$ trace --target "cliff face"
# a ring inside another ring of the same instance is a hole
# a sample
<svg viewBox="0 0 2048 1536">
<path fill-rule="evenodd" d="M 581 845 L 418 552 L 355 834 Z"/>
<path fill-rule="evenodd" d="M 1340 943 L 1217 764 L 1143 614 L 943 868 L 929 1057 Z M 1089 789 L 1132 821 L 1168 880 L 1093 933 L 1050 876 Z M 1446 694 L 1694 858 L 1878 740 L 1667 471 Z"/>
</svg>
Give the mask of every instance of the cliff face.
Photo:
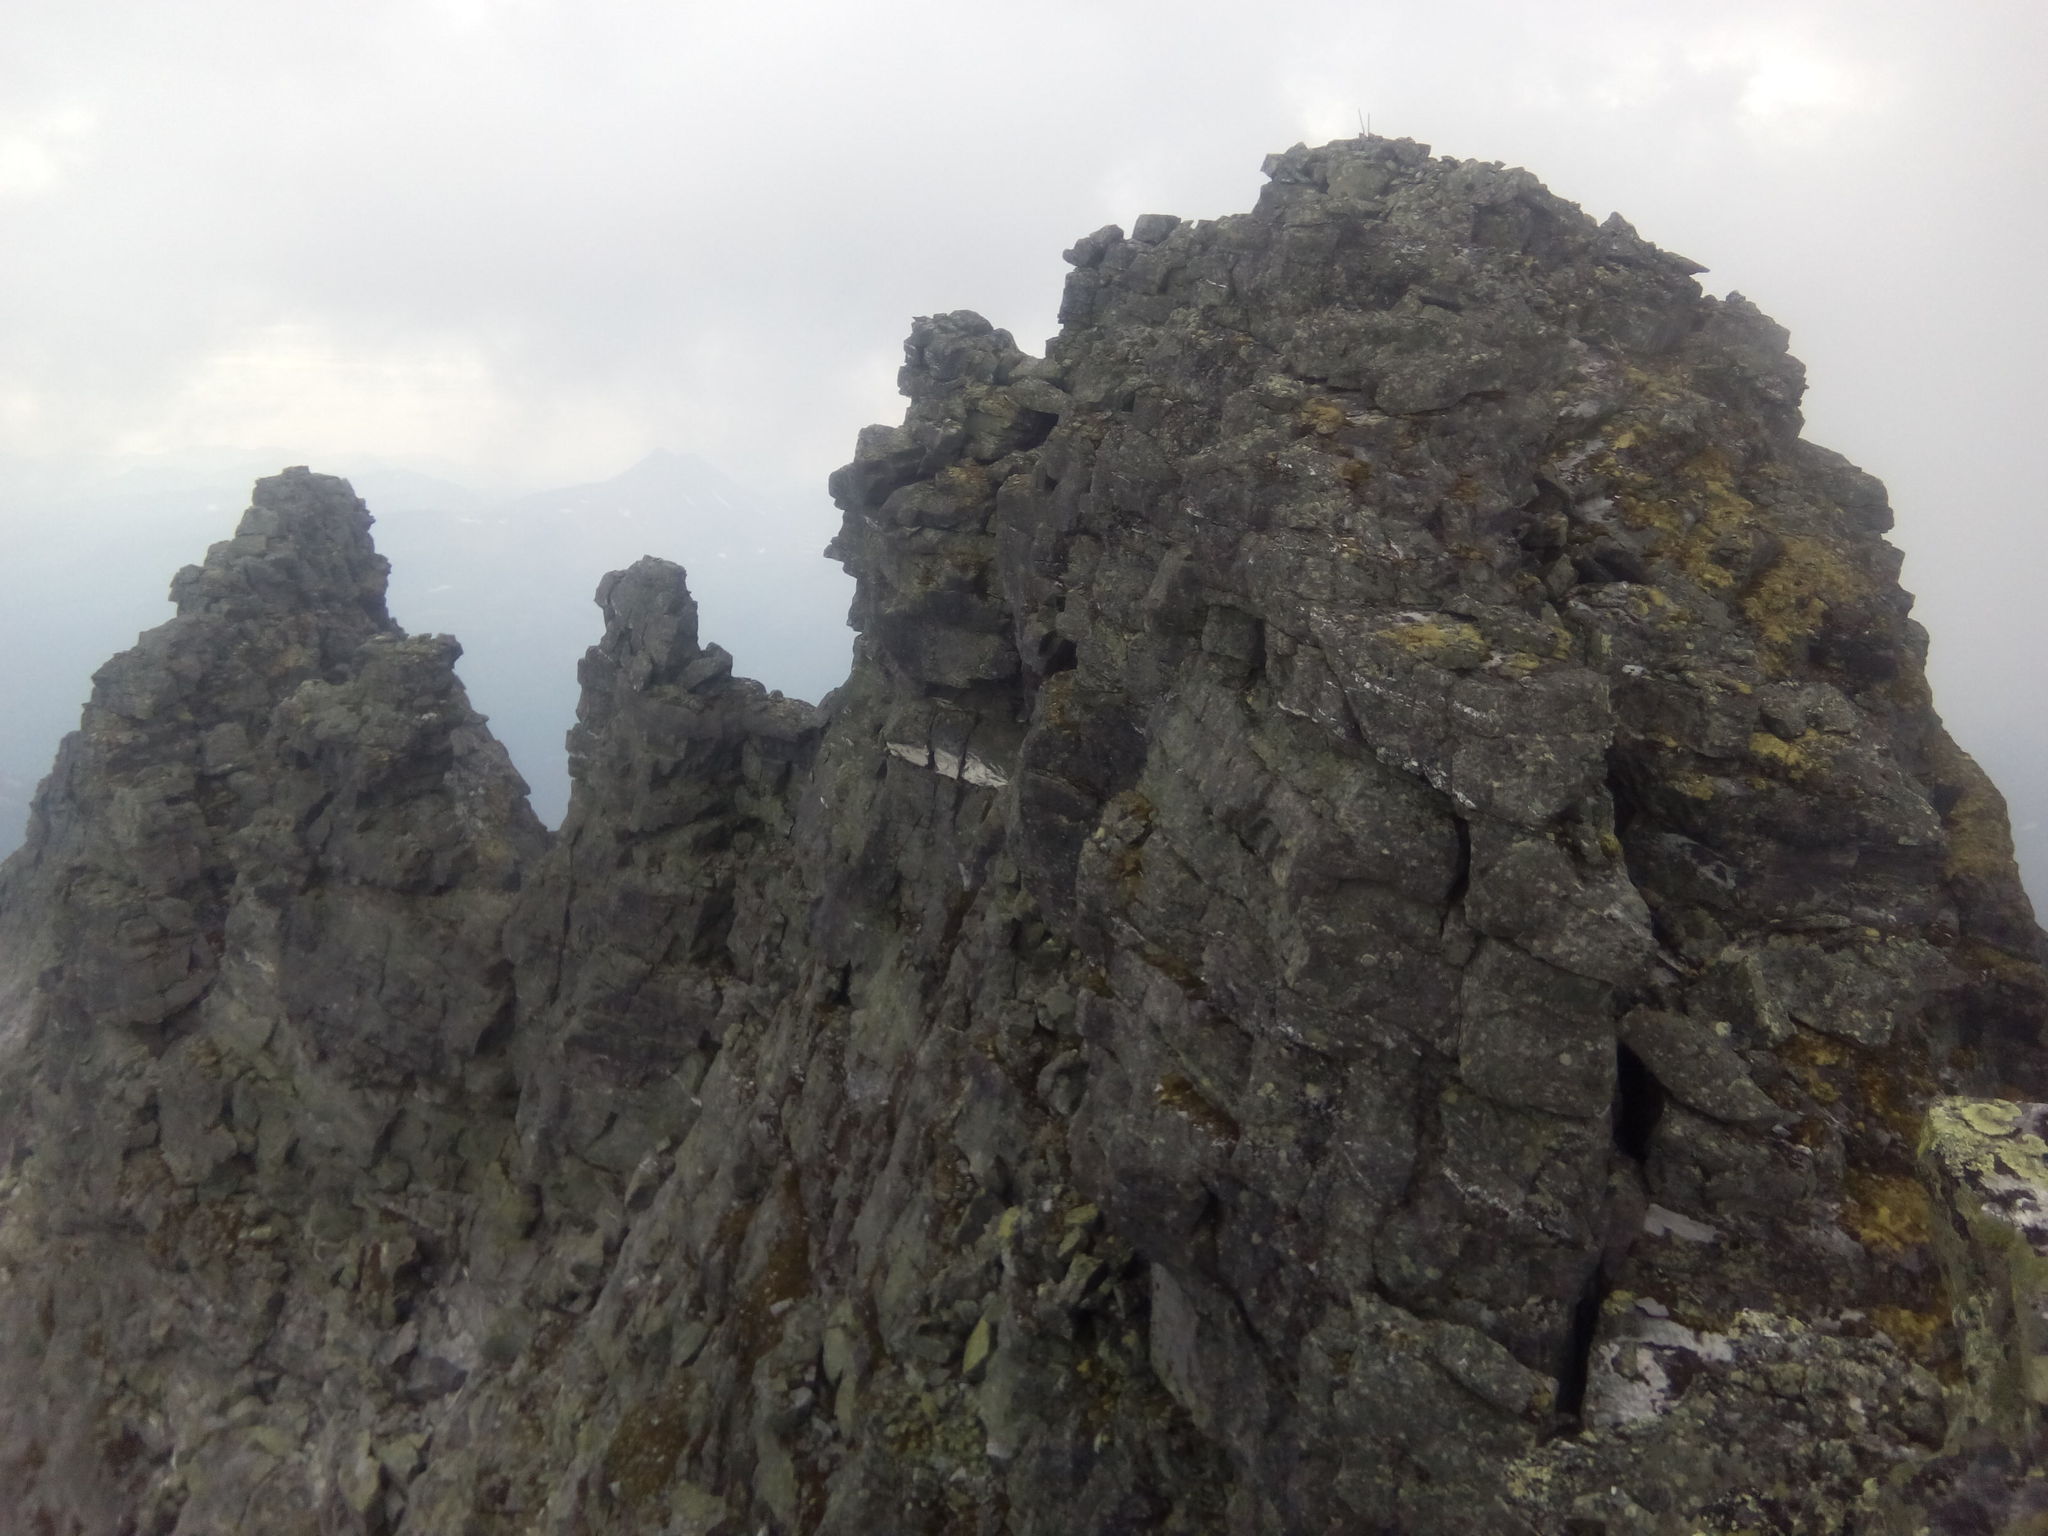
<svg viewBox="0 0 2048 1536">
<path fill-rule="evenodd" d="M 343 482 L 294 470 L 262 484 L 238 535 L 176 581 L 180 616 L 107 666 L 0 884 L 0 1506 L 47 1532 L 1827 1532 L 2018 1509 L 2032 1409 L 1950 1413 L 1943 1382 L 1992 1379 L 1949 1322 L 1975 1250 L 1947 1238 L 1945 1283 L 1914 1150 L 1938 1094 L 2048 1098 L 2043 942 L 2013 870 L 2001 802 L 1932 713 L 1879 485 L 1797 434 L 1801 371 L 1758 310 L 1701 295 L 1688 264 L 1502 170 L 1368 138 L 1277 157 L 1255 213 L 1194 226 L 1156 215 L 1077 243 L 1058 338 L 1039 360 L 969 313 L 918 320 L 906 348 L 904 425 L 869 429 L 834 482 L 861 637 L 850 681 L 817 709 L 762 692 L 700 638 L 681 569 L 650 558 L 600 588 L 605 637 L 584 661 L 570 818 L 551 839 L 451 673 L 456 646 L 392 627 L 363 509 Z"/>
</svg>

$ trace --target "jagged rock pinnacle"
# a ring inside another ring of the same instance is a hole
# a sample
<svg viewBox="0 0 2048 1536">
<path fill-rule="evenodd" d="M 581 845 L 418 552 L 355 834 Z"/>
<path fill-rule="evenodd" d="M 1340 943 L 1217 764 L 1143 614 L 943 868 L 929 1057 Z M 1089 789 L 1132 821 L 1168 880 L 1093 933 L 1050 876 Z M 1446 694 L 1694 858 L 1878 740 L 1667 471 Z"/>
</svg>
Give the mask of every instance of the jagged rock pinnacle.
<svg viewBox="0 0 2048 1536">
<path fill-rule="evenodd" d="M 1701 293 L 1697 266 L 1551 195 L 1530 174 L 1369 137 L 1274 156 L 1255 212 L 1201 223 L 1153 214 L 1075 242 L 1057 336 L 1042 359 L 968 311 L 918 318 L 904 350 L 905 421 L 866 429 L 833 482 L 860 637 L 850 680 L 817 708 L 762 691 L 701 637 L 682 568 L 653 558 L 606 579 L 570 750 L 575 798 L 550 839 L 452 676 L 455 643 L 391 627 L 365 513 L 343 483 L 297 471 L 264 482 L 238 536 L 178 578 L 179 616 L 106 667 L 0 892 L 0 1502 L 32 1528 L 126 1531 L 1057 1533 L 1980 1531 L 2025 1513 L 2036 1415 L 2001 1362 L 2031 1337 L 2038 1265 L 2010 1245 L 2040 1172 L 2018 1097 L 2048 1098 L 2048 977 L 1995 792 L 1939 727 L 1877 482 L 1800 436 L 1801 369 L 1761 310 Z"/>
<path fill-rule="evenodd" d="M 209 614 L 237 619 L 266 610 L 279 614 L 313 612 L 360 616 L 374 631 L 392 628 L 384 602 L 389 563 L 374 551 L 370 538 L 371 516 L 345 480 L 296 468 L 256 482 L 251 504 L 232 540 L 214 547 L 203 566 L 185 568 L 173 582 L 172 597 L 181 614 Z"/>
</svg>

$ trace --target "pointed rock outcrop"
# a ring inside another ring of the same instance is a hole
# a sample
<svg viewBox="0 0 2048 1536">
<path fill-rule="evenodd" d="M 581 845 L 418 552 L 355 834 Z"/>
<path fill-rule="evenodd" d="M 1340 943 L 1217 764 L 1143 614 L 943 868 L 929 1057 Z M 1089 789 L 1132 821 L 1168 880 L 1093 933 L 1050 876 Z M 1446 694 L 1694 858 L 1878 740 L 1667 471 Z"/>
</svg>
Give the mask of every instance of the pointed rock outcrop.
<svg viewBox="0 0 2048 1536">
<path fill-rule="evenodd" d="M 1800 436 L 1801 368 L 1753 304 L 1703 295 L 1693 265 L 1553 196 L 1527 174 L 1370 137 L 1276 156 L 1256 211 L 1207 223 L 1152 216 L 1081 239 L 1047 357 L 969 312 L 919 318 L 905 349 L 905 423 L 868 429 L 833 482 L 861 637 L 849 681 L 814 710 L 732 677 L 673 564 L 648 559 L 602 586 L 603 638 L 584 660 L 569 819 L 550 840 L 452 678 L 453 644 L 392 629 L 361 509 L 341 483 L 296 472 L 263 484 L 242 535 L 179 580 L 181 616 L 110 666 L 0 886 L 4 1197 L 0 1499 L 64 1529 L 488 1532 L 1588 1532 L 1904 1530 L 2025 1512 L 2033 1409 L 1993 1356 L 2021 1309 L 1987 1297 L 2009 1193 L 1929 1107 L 1967 1094 L 2014 1159 L 2048 1089 L 2048 977 L 1995 792 L 1940 728 L 1877 482 Z"/>
<path fill-rule="evenodd" d="M 407 1400 L 452 1391 L 472 1361 L 444 1287 L 511 1111 L 503 1065 L 513 995 L 499 935 L 524 871 L 544 841 L 509 762 L 464 698 L 447 637 L 406 638 L 387 616 L 368 515 L 344 481 L 294 470 L 260 483 L 238 533 L 173 582 L 178 615 L 101 669 L 83 719 L 38 798 L 26 845 L 0 873 L 7 978 L 0 1099 L 6 1190 L 0 1225 L 0 1502 L 25 1529 L 326 1530 L 364 1487 L 358 1440 Z"/>
</svg>

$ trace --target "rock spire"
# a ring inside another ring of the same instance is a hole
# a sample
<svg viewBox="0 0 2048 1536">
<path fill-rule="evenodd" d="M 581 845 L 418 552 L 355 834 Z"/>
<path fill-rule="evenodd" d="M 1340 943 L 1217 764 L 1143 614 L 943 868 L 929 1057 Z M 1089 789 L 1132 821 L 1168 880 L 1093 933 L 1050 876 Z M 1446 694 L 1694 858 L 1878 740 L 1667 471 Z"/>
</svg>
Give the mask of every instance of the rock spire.
<svg viewBox="0 0 2048 1536">
<path fill-rule="evenodd" d="M 1703 295 L 1694 265 L 1553 196 L 1527 173 L 1365 137 L 1273 157 L 1254 212 L 1204 223 L 1154 215 L 1080 239 L 1046 357 L 968 312 L 919 318 L 905 347 L 903 424 L 868 428 L 833 483 L 860 636 L 849 681 L 815 708 L 762 691 L 701 638 L 682 569 L 652 558 L 604 581 L 602 638 L 583 661 L 569 820 L 551 837 L 452 672 L 457 645 L 391 624 L 366 513 L 344 482 L 295 470 L 262 483 L 237 535 L 175 581 L 180 615 L 107 665 L 0 883 L 0 1498 L 28 1531 L 442 1533 L 1600 1533 L 1997 1530 L 2032 1510 L 2037 1407 L 2004 1359 L 2048 1304 L 2032 1239 L 2048 981 L 1996 792 L 1940 728 L 1877 482 L 1800 435 L 1801 368 L 1755 305 Z"/>
</svg>

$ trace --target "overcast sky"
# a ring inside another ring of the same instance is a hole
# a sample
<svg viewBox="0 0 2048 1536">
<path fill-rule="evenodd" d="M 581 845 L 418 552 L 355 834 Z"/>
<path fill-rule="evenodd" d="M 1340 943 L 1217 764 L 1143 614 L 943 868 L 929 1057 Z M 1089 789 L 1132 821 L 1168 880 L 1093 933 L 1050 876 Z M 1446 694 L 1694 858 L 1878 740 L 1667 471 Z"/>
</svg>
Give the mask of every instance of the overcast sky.
<svg viewBox="0 0 2048 1536">
<path fill-rule="evenodd" d="M 1788 326 L 1811 374 L 1808 430 L 1890 483 L 1946 715 L 2036 823 L 2048 810 L 2048 733 L 2038 675 L 2048 644 L 2048 444 L 2044 408 L 2048 6 L 2041 0 L 1478 3 L 1296 0 L 1276 11 L 1190 0 L 981 7 L 888 0 L 809 6 L 530 0 L 6 0 L 0 67 L 0 457 L 62 477 L 111 463 L 230 462 L 252 455 L 334 471 L 397 462 L 503 492 L 614 474 L 654 447 L 697 453 L 762 489 L 817 487 L 819 544 L 831 525 L 821 486 L 865 422 L 900 416 L 892 379 L 911 315 L 971 306 L 1035 349 L 1052 329 L 1067 243 L 1150 210 L 1203 218 L 1250 207 L 1265 152 L 1372 128 L 1459 155 L 1524 165 L 1597 217 L 1618 209 L 1649 238 L 1707 264 L 1712 290 L 1740 289 Z M 4 534 L 34 507 L 0 507 Z"/>
</svg>

